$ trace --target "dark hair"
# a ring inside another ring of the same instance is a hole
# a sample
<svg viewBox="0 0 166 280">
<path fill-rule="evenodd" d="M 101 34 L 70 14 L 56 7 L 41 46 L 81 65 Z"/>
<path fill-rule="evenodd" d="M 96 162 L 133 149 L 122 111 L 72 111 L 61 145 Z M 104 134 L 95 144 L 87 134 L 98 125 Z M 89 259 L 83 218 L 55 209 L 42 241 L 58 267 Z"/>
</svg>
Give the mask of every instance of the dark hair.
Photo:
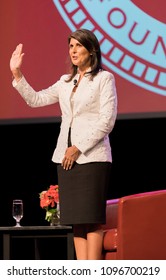
<svg viewBox="0 0 166 280">
<path fill-rule="evenodd" d="M 87 73 L 90 75 L 91 75 L 92 80 L 94 76 L 102 69 L 103 69 L 101 63 L 101 54 L 100 45 L 97 38 L 94 34 L 94 33 L 89 30 L 85 29 L 79 29 L 70 34 L 70 35 L 68 38 L 68 44 L 70 44 L 71 37 L 72 38 L 73 38 L 80 42 L 91 54 L 91 64 L 90 62 L 91 71 Z M 71 64 L 71 75 L 69 79 L 67 80 L 68 82 L 72 80 L 72 78 L 76 75 L 77 71 L 77 66 L 73 64 Z"/>
</svg>

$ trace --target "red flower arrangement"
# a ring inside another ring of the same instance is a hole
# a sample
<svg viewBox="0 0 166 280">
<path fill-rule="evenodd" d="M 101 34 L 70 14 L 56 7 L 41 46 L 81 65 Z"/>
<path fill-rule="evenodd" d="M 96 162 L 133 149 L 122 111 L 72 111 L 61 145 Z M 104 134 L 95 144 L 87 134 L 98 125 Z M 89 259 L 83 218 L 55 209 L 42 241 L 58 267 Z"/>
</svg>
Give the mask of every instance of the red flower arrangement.
<svg viewBox="0 0 166 280">
<path fill-rule="evenodd" d="M 39 194 L 40 200 L 40 204 L 41 208 L 45 209 L 46 210 L 46 214 L 45 219 L 49 222 L 51 221 L 53 214 L 57 213 L 59 210 L 59 186 L 57 185 L 50 185 L 49 189 L 47 191 L 43 191 Z"/>
</svg>

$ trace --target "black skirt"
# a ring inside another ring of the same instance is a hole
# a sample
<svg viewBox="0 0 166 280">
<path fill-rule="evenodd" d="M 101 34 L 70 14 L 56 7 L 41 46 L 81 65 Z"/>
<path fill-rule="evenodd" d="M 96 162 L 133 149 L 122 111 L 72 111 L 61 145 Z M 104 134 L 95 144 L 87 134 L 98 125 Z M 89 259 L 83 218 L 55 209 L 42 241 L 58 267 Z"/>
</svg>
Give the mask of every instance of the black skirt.
<svg viewBox="0 0 166 280">
<path fill-rule="evenodd" d="M 67 225 L 78 224 L 98 223 L 103 224 L 106 222 L 106 205 L 107 193 L 110 182 L 110 176 L 111 162 L 91 162 L 93 163 L 79 164 L 75 163 L 71 170 L 64 170 L 60 164 L 57 165 L 58 177 L 59 192 L 60 202 L 60 218 L 61 224 Z"/>
</svg>

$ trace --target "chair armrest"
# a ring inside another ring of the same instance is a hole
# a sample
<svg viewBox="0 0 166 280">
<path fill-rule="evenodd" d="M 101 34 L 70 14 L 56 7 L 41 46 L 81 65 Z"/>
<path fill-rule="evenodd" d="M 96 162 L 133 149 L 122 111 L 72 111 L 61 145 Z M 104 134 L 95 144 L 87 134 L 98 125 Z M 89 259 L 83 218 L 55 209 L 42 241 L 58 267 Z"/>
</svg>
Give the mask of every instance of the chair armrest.
<svg viewBox="0 0 166 280">
<path fill-rule="evenodd" d="M 109 199 L 111 200 L 107 200 L 106 213 L 106 224 L 101 227 L 105 230 L 107 230 L 117 228 L 118 216 L 118 203 L 119 199 Z"/>
<path fill-rule="evenodd" d="M 104 229 L 103 244 L 103 251 L 104 259 L 112 259 L 116 259 L 117 243 L 117 230 L 118 212 L 118 203 L 119 199 L 110 199 L 112 200 L 107 200 L 106 213 L 106 224 L 104 225 L 102 225 L 103 231 Z M 108 254 L 109 256 L 109 257 L 107 256 Z"/>
</svg>

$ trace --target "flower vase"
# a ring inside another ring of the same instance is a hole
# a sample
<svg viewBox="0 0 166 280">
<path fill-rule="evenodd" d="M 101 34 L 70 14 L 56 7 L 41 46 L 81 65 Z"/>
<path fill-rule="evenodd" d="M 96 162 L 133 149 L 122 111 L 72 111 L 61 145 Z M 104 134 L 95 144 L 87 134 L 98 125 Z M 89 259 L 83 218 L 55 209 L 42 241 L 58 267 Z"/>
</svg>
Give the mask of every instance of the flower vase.
<svg viewBox="0 0 166 280">
<path fill-rule="evenodd" d="M 55 212 L 53 213 L 52 214 L 50 222 L 50 226 L 56 226 L 60 225 L 60 210 L 59 203 L 57 203 L 57 207 Z"/>
</svg>

